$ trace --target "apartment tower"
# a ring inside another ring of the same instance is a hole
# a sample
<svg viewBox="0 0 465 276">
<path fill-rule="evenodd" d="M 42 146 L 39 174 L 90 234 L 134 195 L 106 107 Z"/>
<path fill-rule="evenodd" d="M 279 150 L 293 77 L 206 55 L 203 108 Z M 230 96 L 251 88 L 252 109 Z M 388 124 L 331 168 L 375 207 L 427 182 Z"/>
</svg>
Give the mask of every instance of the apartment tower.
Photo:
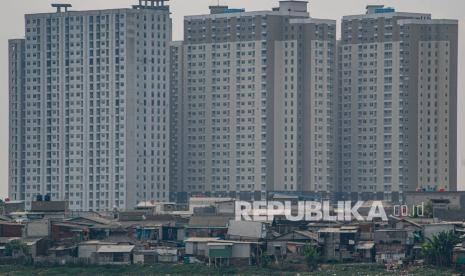
<svg viewBox="0 0 465 276">
<path fill-rule="evenodd" d="M 173 164 L 181 177 L 172 186 L 179 192 L 232 196 L 247 199 L 263 199 L 268 191 L 293 192 L 310 192 L 331 191 L 335 188 L 334 149 L 335 130 L 333 124 L 335 113 L 332 102 L 336 92 L 336 21 L 310 18 L 306 1 L 280 1 L 279 6 L 270 11 L 247 12 L 243 9 L 233 9 L 226 6 L 211 6 L 209 15 L 187 16 L 184 22 L 184 41 L 172 45 L 172 67 L 178 68 L 172 72 L 172 79 L 183 81 L 178 85 L 172 84 L 172 94 L 176 96 L 181 114 L 171 114 L 179 119 L 178 136 L 174 138 L 183 149 L 174 151 L 176 160 Z"/>
<path fill-rule="evenodd" d="M 130 9 L 122 9 L 87 11 L 69 11 L 70 5 L 56 4 L 57 12 L 26 15 L 25 40 L 10 40 L 10 172 L 9 195 L 12 200 L 24 200 L 27 208 L 37 195 L 50 195 L 52 200 L 68 200 L 71 210 L 107 210 L 133 208 L 139 202 L 149 200 L 169 200 L 169 47 L 171 40 L 171 23 L 169 7 L 164 5 L 164 1 L 143 1 Z"/>
<path fill-rule="evenodd" d="M 387 8 L 383 6 L 368 6 L 366 14 L 342 17 L 342 36 L 339 46 L 339 93 L 338 97 L 339 115 L 338 132 L 340 145 L 338 155 L 338 191 L 347 194 L 353 193 L 365 195 L 374 198 L 397 200 L 403 191 L 413 191 L 419 188 L 430 190 L 443 189 L 453 191 L 457 189 L 457 129 L 457 58 L 458 22 L 454 20 L 440 20 L 432 19 L 430 14 L 396 12 L 393 8 Z"/>
</svg>

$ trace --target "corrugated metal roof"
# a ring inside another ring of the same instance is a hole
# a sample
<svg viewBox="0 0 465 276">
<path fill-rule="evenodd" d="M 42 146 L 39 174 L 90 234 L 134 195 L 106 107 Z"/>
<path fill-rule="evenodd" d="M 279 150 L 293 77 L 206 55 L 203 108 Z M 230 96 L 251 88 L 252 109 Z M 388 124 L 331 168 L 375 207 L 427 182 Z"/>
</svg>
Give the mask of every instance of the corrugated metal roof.
<svg viewBox="0 0 465 276">
<path fill-rule="evenodd" d="M 219 238 L 203 237 L 193 237 L 186 239 L 185 242 L 205 242 L 216 241 L 220 240 Z"/>
<path fill-rule="evenodd" d="M 355 230 L 359 229 L 359 226 L 355 226 L 350 225 L 346 226 L 341 226 L 340 229 L 343 230 Z"/>
<path fill-rule="evenodd" d="M 130 253 L 136 247 L 133 245 L 103 245 L 96 251 L 99 253 Z"/>
<path fill-rule="evenodd" d="M 10 242 L 14 240 L 19 240 L 22 238 L 16 237 L 0 237 L 0 242 L 1 244 L 5 244 Z"/>
<path fill-rule="evenodd" d="M 11 221 L 11 218 L 10 218 L 6 216 L 0 215 L 0 221 L 8 221 L 6 222 Z"/>
<path fill-rule="evenodd" d="M 105 218 L 94 216 L 80 216 L 72 218 L 71 218 L 66 221 L 88 221 L 94 223 L 105 225 L 108 225 L 113 223 L 115 222 Z"/>
<path fill-rule="evenodd" d="M 0 221 L 0 225 L 4 225 L 15 226 L 22 226 L 20 227 L 24 226 L 24 224 L 16 223 L 17 222 L 12 222 Z"/>
<path fill-rule="evenodd" d="M 147 215 L 145 211 L 123 211 L 118 213 L 118 220 L 121 221 L 141 221 L 146 220 L 146 215 Z"/>
<path fill-rule="evenodd" d="M 232 201 L 233 199 L 234 198 L 225 197 L 227 198 L 217 197 L 191 197 L 189 200 L 190 203 L 195 203 L 200 202 L 204 203 L 205 202 L 212 203 L 221 202 Z"/>
<path fill-rule="evenodd" d="M 79 229 L 80 230 L 84 230 L 88 229 L 88 226 L 78 225 L 80 224 L 68 223 L 67 222 L 55 223 L 55 222 L 51 225 L 55 226 L 71 228 Z"/>
<path fill-rule="evenodd" d="M 64 201 L 35 201 L 31 202 L 31 211 L 36 212 L 65 212 L 68 208 L 68 202 Z"/>
<path fill-rule="evenodd" d="M 234 243 L 229 243 L 223 242 L 225 243 L 211 242 L 210 242 L 206 245 L 211 246 L 232 246 L 233 244 Z"/>
<path fill-rule="evenodd" d="M 98 240 L 90 240 L 88 241 L 87 241 L 79 243 L 79 245 L 117 245 L 117 243 L 107 242 L 102 241 Z"/>
<path fill-rule="evenodd" d="M 356 245 L 356 249 L 361 250 L 369 250 L 373 248 L 374 248 L 375 244 L 373 241 L 361 241 L 363 242 L 358 242 Z"/>
<path fill-rule="evenodd" d="M 310 231 L 304 230 L 301 231 L 297 230 L 295 232 L 308 238 L 312 239 L 316 239 L 318 238 L 318 234 Z"/>
<path fill-rule="evenodd" d="M 320 233 L 355 233 L 358 231 L 355 229 L 350 229 L 332 228 L 323 228 L 317 231 Z"/>
<path fill-rule="evenodd" d="M 233 218 L 230 216 L 210 216 L 206 215 L 208 216 L 192 216 L 189 221 L 188 226 L 190 228 L 225 228 L 229 225 L 229 220 Z"/>
</svg>

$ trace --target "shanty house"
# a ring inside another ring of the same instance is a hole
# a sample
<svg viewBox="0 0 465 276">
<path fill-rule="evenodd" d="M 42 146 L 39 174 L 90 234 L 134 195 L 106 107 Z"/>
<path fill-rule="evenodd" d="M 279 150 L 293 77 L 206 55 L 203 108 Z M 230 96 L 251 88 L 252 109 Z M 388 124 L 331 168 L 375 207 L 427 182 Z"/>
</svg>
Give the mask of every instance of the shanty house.
<svg viewBox="0 0 465 276">
<path fill-rule="evenodd" d="M 402 229 L 381 229 L 375 231 L 374 236 L 374 241 L 376 245 L 376 261 L 379 263 L 389 263 L 401 260 L 405 258 L 408 255 L 412 245 L 413 245 L 413 237 L 409 239 L 409 234 L 408 230 Z"/>
<path fill-rule="evenodd" d="M 372 241 L 359 241 L 358 243 L 357 241 L 355 248 L 356 254 L 354 254 L 355 259 L 356 261 L 365 262 L 374 262 L 376 253 L 375 252 L 375 243 Z"/>
<path fill-rule="evenodd" d="M 108 245 L 117 245 L 117 243 L 107 242 L 96 240 L 90 240 L 92 241 L 87 241 L 79 243 L 78 246 L 78 258 L 83 260 L 84 261 L 91 262 L 96 260 L 98 250 L 101 246 Z"/>
<path fill-rule="evenodd" d="M 256 260 L 260 253 L 264 251 L 263 244 L 259 242 L 225 240 L 221 240 L 216 238 L 190 238 L 185 241 L 186 247 L 186 255 L 194 256 L 210 262 L 216 258 L 218 262 L 220 258 L 222 264 L 228 264 L 232 263 L 237 264 L 253 264 Z"/>
<path fill-rule="evenodd" d="M 318 234 L 310 231 L 304 230 L 295 230 L 291 232 L 277 237 L 267 242 L 267 251 L 277 257 L 277 258 L 286 256 L 288 253 L 295 254 L 301 254 L 302 250 L 307 243 L 309 244 L 318 245 Z"/>
<path fill-rule="evenodd" d="M 359 231 L 358 227 L 354 226 L 344 226 L 337 228 L 323 228 L 318 231 L 318 242 L 322 249 L 322 257 L 327 261 L 341 261 L 354 260 L 354 253 L 356 252 L 355 245 L 359 238 Z"/>
<path fill-rule="evenodd" d="M 186 227 L 186 237 L 216 237 L 225 238 L 226 234 L 227 234 L 229 222 L 232 218 L 231 216 L 219 215 L 195 215 L 190 218 L 188 225 Z"/>
<path fill-rule="evenodd" d="M 10 222 L 0 222 L 0 237 L 22 237 L 23 235 L 23 233 L 24 225 L 22 224 Z"/>
<path fill-rule="evenodd" d="M 128 265 L 132 264 L 132 260 L 133 256 L 132 254 L 135 247 L 134 245 L 102 245 L 97 251 L 97 260 L 98 264 L 103 265 Z"/>
<path fill-rule="evenodd" d="M 156 254 L 157 258 L 157 261 L 161 263 L 174 263 L 178 261 L 178 250 L 177 248 L 167 247 L 156 247 L 154 250 Z"/>
<path fill-rule="evenodd" d="M 154 249 L 149 249 L 147 250 L 138 250 L 134 251 L 133 258 L 133 263 L 136 264 L 152 264 L 156 263 L 157 258 L 157 254 Z"/>
</svg>

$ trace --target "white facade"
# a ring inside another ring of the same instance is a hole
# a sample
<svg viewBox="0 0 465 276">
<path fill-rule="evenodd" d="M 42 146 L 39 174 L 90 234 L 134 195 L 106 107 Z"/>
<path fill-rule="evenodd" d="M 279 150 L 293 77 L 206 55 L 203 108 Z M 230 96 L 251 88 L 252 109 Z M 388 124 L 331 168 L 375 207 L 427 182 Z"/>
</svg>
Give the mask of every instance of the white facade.
<svg viewBox="0 0 465 276">
<path fill-rule="evenodd" d="M 457 103 L 451 101 L 451 94 L 453 93 L 450 88 L 449 81 L 451 77 L 450 69 L 451 55 L 451 43 L 448 41 L 421 41 L 419 44 L 419 76 L 418 80 L 419 90 L 419 112 L 418 129 L 419 133 L 418 148 L 419 161 L 418 166 L 418 180 L 422 187 L 433 187 L 439 184 L 449 191 L 451 182 L 449 170 L 449 158 L 451 151 L 455 150 L 449 142 L 451 131 L 449 123 L 452 119 L 450 106 Z"/>
<path fill-rule="evenodd" d="M 25 174 L 24 181 L 19 184 L 25 190 L 20 194 L 14 194 L 15 189 L 10 186 L 10 196 L 14 199 L 25 199 L 28 207 L 36 195 L 50 194 L 52 200 L 69 200 L 70 210 L 104 210 L 132 208 L 140 201 L 151 200 L 167 200 L 169 196 L 169 166 L 168 162 L 169 138 L 169 46 L 171 39 L 171 21 L 167 7 L 140 7 L 131 9 L 35 14 L 26 16 L 24 138 L 25 152 L 23 161 Z"/>
<path fill-rule="evenodd" d="M 24 96 L 25 60 L 25 40 L 23 39 L 9 40 L 9 196 L 14 200 L 24 200 L 24 186 L 20 184 L 24 182 L 24 167 L 23 163 L 25 134 L 24 131 L 24 107 L 25 100 Z"/>
<path fill-rule="evenodd" d="M 456 156 L 457 138 L 457 81 L 457 20 L 433 20 L 429 14 L 403 13 L 382 6 L 369 7 L 366 15 L 344 16 L 342 23 L 342 39 L 340 45 L 339 130 L 340 140 L 339 185 L 341 192 L 371 195 L 381 198 L 397 200 L 404 191 L 412 191 L 417 189 L 436 190 L 457 190 L 457 160 Z"/>
<path fill-rule="evenodd" d="M 387 42 L 383 43 L 370 43 L 354 45 L 343 45 L 342 50 L 342 84 L 343 110 L 342 118 L 344 127 L 342 131 L 344 176 L 343 191 L 349 191 L 353 188 L 361 192 L 388 192 L 392 190 L 399 191 L 399 168 L 397 164 L 401 164 L 400 148 L 402 144 L 400 133 L 402 126 L 400 118 L 403 113 L 400 107 L 401 101 L 399 94 L 396 90 L 399 86 L 400 70 L 399 42 Z M 357 187 L 352 187 L 353 183 L 357 183 Z"/>
<path fill-rule="evenodd" d="M 188 45 L 185 53 L 190 57 L 186 65 L 186 92 L 184 104 L 184 113 L 186 117 L 185 130 L 184 171 L 187 191 L 232 191 L 247 190 L 258 191 L 265 188 L 265 164 L 266 146 L 263 135 L 266 130 L 265 110 L 266 98 L 265 93 L 260 93 L 262 72 L 261 59 L 262 44 L 259 40 L 245 43 L 228 43 Z"/>
<path fill-rule="evenodd" d="M 213 7 L 211 15 L 191 16 L 185 18 L 185 42 L 176 44 L 173 52 L 184 55 L 174 60 L 182 64 L 183 85 L 176 90 L 177 95 L 183 95 L 178 100 L 182 105 L 182 135 L 182 162 L 172 164 L 182 172 L 183 180 L 178 191 L 194 194 L 206 194 L 259 199 L 264 198 L 269 191 L 306 192 L 329 192 L 335 187 L 334 112 L 331 102 L 335 96 L 336 72 L 336 30 L 335 21 L 309 18 L 304 0 L 294 4 L 281 0 L 280 7 L 270 11 L 229 13 L 227 6 Z M 179 71 L 172 75 L 179 79 Z"/>
</svg>

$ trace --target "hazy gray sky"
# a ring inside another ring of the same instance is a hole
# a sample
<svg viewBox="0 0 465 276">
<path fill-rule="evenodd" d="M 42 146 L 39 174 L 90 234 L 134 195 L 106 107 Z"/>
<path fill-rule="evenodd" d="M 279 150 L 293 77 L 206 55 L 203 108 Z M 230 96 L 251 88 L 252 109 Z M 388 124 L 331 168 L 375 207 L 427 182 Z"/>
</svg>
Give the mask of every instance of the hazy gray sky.
<svg viewBox="0 0 465 276">
<path fill-rule="evenodd" d="M 0 198 L 7 196 L 8 176 L 8 50 L 7 39 L 24 37 L 24 13 L 52 12 L 51 3 L 71 3 L 74 10 L 79 10 L 119 8 L 128 8 L 138 0 L 71 0 L 67 1 L 57 0 L 1 0 L 3 8 L 0 8 L 0 88 L 3 92 L 0 96 Z M 459 182 L 465 175 L 465 141 L 465 97 L 463 93 L 465 88 L 465 0 L 388 0 L 384 1 L 376 0 L 310 0 L 309 7 L 311 16 L 316 18 L 335 19 L 339 20 L 343 15 L 362 14 L 367 4 L 383 4 L 394 7 L 399 11 L 432 13 L 434 18 L 460 19 L 459 71 L 459 77 L 459 118 L 458 122 L 459 126 L 459 158 L 458 162 Z M 189 15 L 204 14 L 208 12 L 208 6 L 216 4 L 218 0 L 171 0 L 170 3 L 174 27 L 173 39 L 182 40 L 183 17 Z M 220 3 L 235 7 L 242 7 L 248 10 L 269 10 L 273 7 L 278 5 L 278 0 L 220 0 Z M 459 187 L 465 190 L 465 183 L 459 183 Z"/>
</svg>

